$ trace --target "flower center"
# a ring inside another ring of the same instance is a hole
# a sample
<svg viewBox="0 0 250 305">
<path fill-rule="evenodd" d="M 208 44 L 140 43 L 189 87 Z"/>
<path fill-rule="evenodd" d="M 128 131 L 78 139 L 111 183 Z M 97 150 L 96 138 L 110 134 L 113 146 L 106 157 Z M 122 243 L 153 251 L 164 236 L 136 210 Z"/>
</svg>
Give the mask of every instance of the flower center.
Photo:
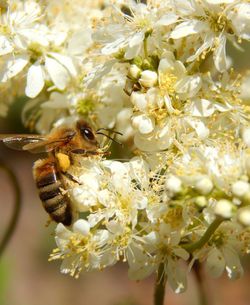
<svg viewBox="0 0 250 305">
<path fill-rule="evenodd" d="M 159 86 L 161 93 L 163 96 L 167 93 L 169 95 L 174 95 L 175 91 L 175 85 L 177 81 L 177 77 L 172 73 L 171 72 L 161 73 L 160 71 L 159 78 Z"/>
</svg>

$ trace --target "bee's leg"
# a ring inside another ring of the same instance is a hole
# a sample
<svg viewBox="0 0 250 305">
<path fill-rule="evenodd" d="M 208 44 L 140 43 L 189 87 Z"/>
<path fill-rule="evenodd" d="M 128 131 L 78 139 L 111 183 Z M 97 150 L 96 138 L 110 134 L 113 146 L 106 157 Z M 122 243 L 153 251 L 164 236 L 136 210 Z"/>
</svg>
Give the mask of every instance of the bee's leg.
<svg viewBox="0 0 250 305">
<path fill-rule="evenodd" d="M 81 183 L 78 179 L 68 172 L 62 172 L 63 175 L 70 180 L 80 185 L 81 185 Z"/>
<path fill-rule="evenodd" d="M 75 149 L 70 152 L 73 154 L 75 154 L 88 155 L 86 156 L 91 155 L 110 155 L 110 152 L 96 151 L 89 151 L 81 149 Z"/>
</svg>

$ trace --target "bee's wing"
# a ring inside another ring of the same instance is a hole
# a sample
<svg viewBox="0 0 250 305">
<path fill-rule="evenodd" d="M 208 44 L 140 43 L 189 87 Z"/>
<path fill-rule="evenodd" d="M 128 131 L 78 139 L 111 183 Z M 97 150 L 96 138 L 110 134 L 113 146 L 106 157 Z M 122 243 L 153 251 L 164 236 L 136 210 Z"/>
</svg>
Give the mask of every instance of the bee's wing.
<svg viewBox="0 0 250 305">
<path fill-rule="evenodd" d="M 45 139 L 45 137 L 40 136 L 42 135 L 24 134 L 8 134 L 10 135 L 5 134 L 4 135 L 0 135 L 0 141 L 1 141 L 7 146 L 13 149 L 18 150 L 24 150 L 24 147 L 30 144 L 35 144 L 43 142 Z"/>
<path fill-rule="evenodd" d="M 63 145 L 70 141 L 74 136 L 76 133 L 75 131 L 71 130 L 66 130 L 68 131 L 64 131 L 62 135 L 59 137 L 49 137 L 37 142 L 30 142 L 23 147 L 23 150 L 27 150 L 33 153 L 49 152 L 54 150 L 58 147 Z"/>
<path fill-rule="evenodd" d="M 18 150 L 26 150 L 32 153 L 40 153 L 53 151 L 55 149 L 59 146 L 67 142 L 72 139 L 72 138 L 75 134 L 75 132 L 71 130 L 64 132 L 63 136 L 59 137 L 44 137 L 40 135 L 30 135 L 32 134 L 24 135 L 25 134 L 17 135 L 0 135 L 0 140 L 7 146 L 13 149 Z"/>
</svg>

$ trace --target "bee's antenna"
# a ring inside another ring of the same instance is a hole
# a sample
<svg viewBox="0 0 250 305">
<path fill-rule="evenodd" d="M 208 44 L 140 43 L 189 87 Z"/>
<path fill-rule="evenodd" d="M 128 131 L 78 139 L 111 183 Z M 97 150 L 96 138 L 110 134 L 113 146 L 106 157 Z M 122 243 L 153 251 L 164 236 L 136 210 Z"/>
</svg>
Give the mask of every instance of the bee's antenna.
<svg viewBox="0 0 250 305">
<path fill-rule="evenodd" d="M 118 134 L 122 136 L 123 134 L 120 132 L 106 128 L 100 128 L 96 131 L 97 133 L 102 130 L 108 131 L 112 133 Z"/>
<path fill-rule="evenodd" d="M 96 132 L 96 134 L 102 135 L 107 137 L 107 138 L 120 145 L 121 145 L 123 144 L 117 141 L 113 138 L 104 133 L 100 132 Z"/>
</svg>

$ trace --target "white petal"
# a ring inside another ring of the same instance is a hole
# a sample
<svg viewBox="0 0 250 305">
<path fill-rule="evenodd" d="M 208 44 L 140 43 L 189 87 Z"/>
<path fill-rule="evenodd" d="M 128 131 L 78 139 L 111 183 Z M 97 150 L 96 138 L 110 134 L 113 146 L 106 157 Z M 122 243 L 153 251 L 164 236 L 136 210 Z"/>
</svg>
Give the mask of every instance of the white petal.
<svg viewBox="0 0 250 305">
<path fill-rule="evenodd" d="M 191 62 L 196 59 L 196 58 L 202 54 L 202 52 L 209 48 L 211 48 L 213 44 L 214 40 L 214 35 L 212 34 L 207 34 L 203 42 L 200 47 L 196 47 L 196 51 L 192 56 L 188 57 L 187 62 Z"/>
<path fill-rule="evenodd" d="M 200 139 L 204 139 L 208 137 L 209 133 L 209 129 L 206 126 L 202 121 L 197 121 L 190 119 L 187 118 L 186 120 L 189 124 L 196 132 L 198 136 Z"/>
<path fill-rule="evenodd" d="M 13 51 L 13 47 L 8 39 L 4 36 L 0 36 L 0 56 L 7 54 Z"/>
<path fill-rule="evenodd" d="M 169 13 L 167 14 L 162 16 L 155 24 L 155 26 L 166 26 L 176 23 L 178 19 L 178 15 L 177 15 L 173 13 Z"/>
<path fill-rule="evenodd" d="M 211 4 L 217 4 L 215 5 L 219 4 L 228 3 L 232 3 L 236 1 L 234 0 L 207 0 L 205 1 Z"/>
<path fill-rule="evenodd" d="M 231 105 L 226 102 L 224 103 L 226 104 L 222 104 L 215 102 L 214 104 L 214 108 L 219 111 L 222 112 L 224 112 L 229 111 L 233 109 L 232 105 Z"/>
<path fill-rule="evenodd" d="M 101 52 L 105 55 L 109 55 L 118 52 L 119 50 L 120 49 L 126 46 L 128 42 L 126 38 L 122 37 L 119 38 L 111 43 L 106 44 L 106 46 L 102 48 Z"/>
<path fill-rule="evenodd" d="M 5 82 L 9 79 L 15 76 L 24 69 L 24 67 L 28 64 L 29 60 L 28 56 L 26 55 L 17 55 L 17 56 L 7 59 L 1 70 L 2 70 L 0 74 L 0 80 L 1 82 Z"/>
<path fill-rule="evenodd" d="M 77 72 L 74 64 L 73 63 L 72 59 L 70 57 L 56 53 L 52 52 L 50 52 L 49 55 L 50 55 L 65 67 L 69 71 L 72 76 L 76 76 L 77 74 Z"/>
<path fill-rule="evenodd" d="M 248 3 L 237 3 L 239 4 L 235 5 L 228 15 L 229 15 L 228 18 L 231 19 L 236 35 L 240 36 L 241 38 L 249 40 L 250 38 L 250 4 Z"/>
<path fill-rule="evenodd" d="M 106 226 L 109 231 L 114 234 L 122 234 L 124 231 L 124 229 L 120 223 L 116 221 L 112 220 L 108 222 L 107 222 Z"/>
<path fill-rule="evenodd" d="M 181 95 L 181 98 L 188 98 L 192 97 L 196 95 L 200 89 L 202 84 L 201 77 L 197 75 L 193 75 L 195 76 L 186 76 L 181 79 L 175 84 L 175 88 L 178 94 Z"/>
<path fill-rule="evenodd" d="M 186 272 L 187 274 L 186 268 L 183 264 L 182 266 L 179 261 L 175 261 L 171 258 L 169 256 L 166 268 L 167 278 L 168 276 L 168 281 L 171 287 L 176 294 L 181 293 L 185 291 L 187 287 L 187 283 Z"/>
<path fill-rule="evenodd" d="M 124 57 L 127 59 L 131 59 L 137 56 L 140 52 L 142 44 L 137 44 L 132 47 L 128 47 L 126 53 L 125 51 Z"/>
<path fill-rule="evenodd" d="M 91 29 L 87 28 L 88 29 L 81 30 L 73 34 L 73 35 L 69 41 L 68 46 L 68 50 L 70 54 L 75 55 L 80 55 L 91 45 L 92 41 Z"/>
<path fill-rule="evenodd" d="M 132 123 L 134 127 L 138 128 L 139 132 L 143 134 L 148 134 L 152 132 L 154 128 L 155 124 L 154 119 L 149 117 L 146 115 L 138 115 L 133 118 Z"/>
<path fill-rule="evenodd" d="M 70 80 L 68 71 L 57 61 L 56 60 L 46 56 L 45 61 L 45 66 L 51 79 L 57 88 L 61 90 L 64 90 L 66 86 L 69 81 Z"/>
<path fill-rule="evenodd" d="M 37 62 L 31 66 L 28 71 L 27 76 L 27 84 L 25 89 L 25 93 L 27 97 L 33 98 L 37 96 L 41 91 L 43 89 L 44 85 L 45 84 L 43 71 L 41 65 Z"/>
<path fill-rule="evenodd" d="M 203 117 L 207 117 L 211 116 L 214 112 L 215 110 L 213 104 L 213 103 L 208 100 L 204 99 L 198 99 L 194 101 L 193 102 L 191 106 L 191 112 L 192 116 Z"/>
<path fill-rule="evenodd" d="M 239 255 L 233 248 L 227 247 L 223 247 L 222 251 L 225 259 L 226 264 L 226 268 L 228 275 L 230 279 L 236 279 L 240 278 L 243 274 L 243 269 L 240 262 Z"/>
<path fill-rule="evenodd" d="M 141 32 L 138 32 L 132 36 L 129 40 L 129 47 L 131 47 L 131 48 L 140 44 L 143 42 L 145 36 L 144 32 L 140 31 Z"/>
<path fill-rule="evenodd" d="M 98 82 L 100 81 L 103 76 L 107 74 L 111 71 L 113 66 L 116 62 L 116 60 L 111 60 L 107 61 L 103 64 L 98 65 L 86 76 L 85 80 L 87 87 L 91 89 L 91 88 L 95 87 Z"/>
<path fill-rule="evenodd" d="M 68 108 L 70 105 L 69 100 L 68 102 L 67 96 L 55 91 L 56 92 L 52 92 L 49 98 L 49 100 L 43 103 L 42 102 L 41 108 L 49 108 L 53 109 Z"/>
<path fill-rule="evenodd" d="M 173 250 L 174 254 L 183 259 L 184 260 L 188 260 L 189 256 L 190 256 L 188 252 L 182 248 L 177 248 Z"/>
<path fill-rule="evenodd" d="M 214 248 L 209 252 L 206 263 L 206 267 L 211 276 L 216 277 L 214 278 L 221 276 L 224 270 L 225 266 L 225 261 L 223 256 L 221 252 L 216 248 Z"/>
<path fill-rule="evenodd" d="M 190 21 L 185 21 L 176 26 L 170 35 L 170 38 L 177 39 L 191 35 L 199 33 L 207 29 L 207 25 L 203 22 L 198 20 L 188 20 Z"/>
<path fill-rule="evenodd" d="M 219 39 L 218 41 L 219 45 L 216 49 L 214 53 L 214 60 L 215 66 L 218 71 L 223 72 L 227 69 L 228 65 L 227 66 L 226 49 L 226 36 L 223 35 L 222 37 L 218 38 Z"/>
<path fill-rule="evenodd" d="M 62 223 L 59 223 L 56 228 L 55 232 L 57 237 L 61 239 L 68 239 L 72 234 L 72 232 L 67 229 Z"/>
<path fill-rule="evenodd" d="M 143 112 L 146 111 L 147 107 L 147 103 L 148 103 L 146 98 L 146 94 L 139 92 L 134 91 L 131 96 L 131 101 L 134 106 L 139 110 Z"/>
</svg>

